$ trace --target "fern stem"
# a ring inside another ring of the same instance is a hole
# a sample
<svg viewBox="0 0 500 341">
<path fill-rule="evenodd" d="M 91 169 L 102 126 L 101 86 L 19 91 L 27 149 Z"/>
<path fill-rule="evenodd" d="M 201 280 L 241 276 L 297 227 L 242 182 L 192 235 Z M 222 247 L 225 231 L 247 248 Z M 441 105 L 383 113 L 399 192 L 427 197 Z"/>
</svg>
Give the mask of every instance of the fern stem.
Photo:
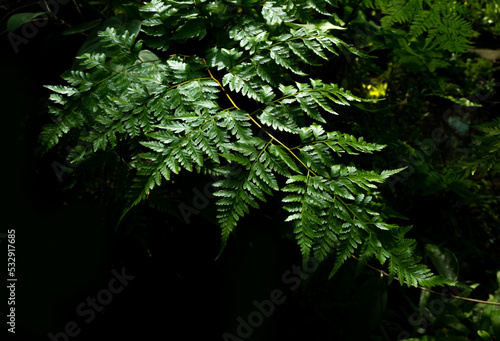
<svg viewBox="0 0 500 341">
<path fill-rule="evenodd" d="M 261 129 L 272 139 L 278 143 L 282 146 L 295 158 L 304 166 L 307 171 L 311 173 L 315 176 L 317 176 L 310 168 L 306 166 L 302 160 L 289 148 L 279 140 L 270 133 L 264 129 L 263 130 L 262 126 L 249 114 L 246 115 Z"/>
<path fill-rule="evenodd" d="M 212 80 L 213 80 L 219 85 L 226 95 L 230 101 L 236 109 L 241 110 L 234 102 L 232 99 L 226 91 L 220 82 L 214 77 L 209 69 L 207 69 L 207 70 L 210 75 Z"/>
<path fill-rule="evenodd" d="M 496 302 L 492 302 L 481 300 L 469 298 L 458 296 L 451 294 L 443 294 L 421 286 L 417 286 L 416 288 L 435 294 L 452 298 L 460 300 L 473 302 L 490 305 L 495 305 L 500 306 L 500 303 Z M 381 276 L 389 277 L 388 273 L 382 270 L 368 264 L 364 264 L 369 268 L 370 268 L 375 271 L 379 272 Z M 361 261 L 356 256 L 352 255 L 350 256 L 357 261 Z M 394 277 L 395 280 L 399 281 L 399 277 Z M 407 284 L 406 280 L 404 283 Z"/>
</svg>

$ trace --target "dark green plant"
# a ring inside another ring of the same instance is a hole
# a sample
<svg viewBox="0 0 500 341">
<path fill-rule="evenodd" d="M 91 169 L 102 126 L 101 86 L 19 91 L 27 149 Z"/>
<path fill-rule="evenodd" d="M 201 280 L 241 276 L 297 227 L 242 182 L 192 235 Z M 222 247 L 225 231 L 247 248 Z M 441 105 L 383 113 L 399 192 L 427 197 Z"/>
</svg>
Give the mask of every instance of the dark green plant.
<svg viewBox="0 0 500 341">
<path fill-rule="evenodd" d="M 283 205 L 304 259 L 313 257 L 320 261 L 333 251 L 337 254 L 331 275 L 351 256 L 359 257 L 361 266 L 373 257 L 387 265 L 391 279 L 397 276 L 401 284 L 430 286 L 456 283 L 432 274 L 415 253 L 415 241 L 404 237 L 410 227 L 401 227 L 394 223 L 395 216 L 385 207 L 376 186 L 400 170 L 365 170 L 355 164 L 359 153 L 369 154 L 382 150 L 385 146 L 339 131 L 329 131 L 328 122 L 351 102 L 367 102 L 336 84 L 326 81 L 320 76 L 322 65 L 346 54 L 366 57 L 333 33 L 343 29 L 341 20 L 332 14 L 338 1 L 164 1 L 154 0 L 139 8 L 143 17 L 140 28 L 119 31 L 111 26 L 100 32 L 101 43 L 91 52 L 79 56 L 80 67 L 64 74 L 63 79 L 69 84 L 46 86 L 52 91 L 50 112 L 54 115 L 54 123 L 46 125 L 40 138 L 46 152 L 64 139 L 71 145 L 70 160 L 82 168 L 104 154 L 122 164 L 114 169 L 125 170 L 134 178 L 126 197 L 129 203 L 123 214 L 140 202 L 148 199 L 150 192 L 169 184 L 174 175 L 184 171 L 208 174 L 222 178 L 213 185 L 217 188 L 218 219 L 222 230 L 222 251 L 239 220 L 275 193 L 281 193 Z M 454 44 L 443 47 L 451 52 L 465 49 L 466 26 L 458 14 L 449 14 L 447 6 L 437 12 L 428 9 L 430 15 L 446 18 L 440 27 L 438 19 L 413 30 L 415 40 L 426 30 L 429 48 L 452 36 Z M 413 28 L 425 14 L 421 2 L 407 18 L 401 18 L 393 2 L 381 1 L 385 13 L 384 24 L 387 29 L 395 22 L 413 21 Z"/>
</svg>

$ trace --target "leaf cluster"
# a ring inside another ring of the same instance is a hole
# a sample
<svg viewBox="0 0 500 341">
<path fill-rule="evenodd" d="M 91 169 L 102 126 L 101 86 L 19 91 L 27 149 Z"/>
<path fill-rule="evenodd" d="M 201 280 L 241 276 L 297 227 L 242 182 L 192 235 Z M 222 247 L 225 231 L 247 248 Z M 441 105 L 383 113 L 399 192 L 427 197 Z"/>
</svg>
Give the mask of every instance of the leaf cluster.
<svg viewBox="0 0 500 341">
<path fill-rule="evenodd" d="M 113 27 L 99 33 L 106 48 L 105 52 L 89 52 L 79 57 L 81 69 L 68 71 L 62 78 L 69 84 L 47 86 L 52 92 L 50 109 L 55 121 L 45 127 L 40 138 L 46 150 L 56 146 L 65 135 L 72 134 L 80 141 L 70 152 L 72 162 L 80 162 L 98 153 L 115 152 L 124 144 L 128 150 L 129 165 L 134 173 L 134 180 L 127 197 L 129 203 L 126 212 L 182 171 L 217 175 L 221 179 L 215 183 L 219 221 L 222 237 L 222 250 L 240 219 L 278 192 L 283 193 L 283 205 L 305 261 L 311 256 L 321 261 L 332 252 L 336 254 L 332 276 L 351 255 L 359 256 L 362 265 L 372 258 L 388 266 L 390 275 L 409 285 L 439 285 L 452 282 L 433 275 L 414 253 L 415 241 L 404 236 L 408 230 L 391 222 L 391 216 L 375 193 L 378 185 L 400 170 L 364 170 L 344 161 L 344 156 L 378 152 L 385 147 L 342 132 L 324 130 L 329 116 L 338 114 L 338 109 L 363 100 L 338 85 L 307 77 L 309 68 L 317 67 L 342 53 L 362 55 L 331 32 L 342 28 L 328 21 L 328 2 L 320 1 L 167 1 L 153 0 L 142 7 L 141 40 L 137 33 L 119 33 Z M 300 138 L 298 146 L 288 146 L 288 140 L 278 139 L 273 131 Z M 182 49 L 199 41 L 200 48 L 194 53 L 184 54 Z M 257 134 L 258 129 L 264 129 L 265 138 Z"/>
</svg>

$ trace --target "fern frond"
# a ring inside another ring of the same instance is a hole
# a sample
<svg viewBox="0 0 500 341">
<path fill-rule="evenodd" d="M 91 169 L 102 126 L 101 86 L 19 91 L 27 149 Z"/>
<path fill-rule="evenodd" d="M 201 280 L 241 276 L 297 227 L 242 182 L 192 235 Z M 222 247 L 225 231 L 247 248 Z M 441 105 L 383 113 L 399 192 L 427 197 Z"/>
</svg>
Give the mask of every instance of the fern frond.
<svg viewBox="0 0 500 341">
<path fill-rule="evenodd" d="M 44 127 L 40 139 L 47 151 L 68 135 L 79 141 L 70 154 L 72 161 L 80 161 L 97 155 L 126 150 L 130 175 L 125 213 L 178 174 L 187 171 L 221 176 L 214 184 L 223 250 L 240 219 L 276 192 L 284 193 L 283 206 L 304 259 L 313 257 L 321 261 L 334 249 L 336 254 L 332 275 L 350 256 L 358 256 L 363 264 L 375 257 L 381 264 L 388 264 L 390 274 L 411 285 L 440 283 L 413 253 L 414 242 L 404 238 L 405 229 L 388 222 L 388 217 L 375 192 L 378 185 L 400 170 L 375 171 L 361 169 L 342 160 L 346 155 L 371 154 L 386 147 L 346 133 L 325 130 L 328 115 L 337 115 L 340 107 L 364 100 L 337 85 L 303 77 L 314 66 L 346 51 L 365 57 L 331 32 L 343 29 L 322 18 L 335 16 L 330 10 L 336 1 L 313 0 L 221 2 L 169 0 L 152 0 L 141 7 L 141 41 L 136 33 L 109 28 L 98 34 L 105 48 L 98 53 L 87 53 L 79 57 L 80 69 L 66 72 L 63 77 L 67 85 L 47 86 L 52 91 L 50 111 L 55 121 Z M 443 7 L 437 9 L 424 7 L 432 2 L 394 0 L 384 8 L 383 26 L 409 25 L 412 36 L 419 41 L 426 39 L 428 48 L 438 44 L 451 51 L 461 51 L 467 46 L 466 39 L 471 33 L 461 16 Z M 202 47 L 193 55 L 178 54 L 199 40 Z M 500 130 L 497 126 L 484 126 L 485 134 L 497 137 Z M 406 43 L 409 58 L 419 58 Z M 287 143 L 298 136 L 297 147 L 288 147 Z M 257 131 L 266 133 L 267 140 L 257 136 Z M 279 140 L 271 130 L 279 130 Z M 142 49 L 143 42 L 150 49 Z M 435 62 L 430 67 L 440 66 Z"/>
</svg>

